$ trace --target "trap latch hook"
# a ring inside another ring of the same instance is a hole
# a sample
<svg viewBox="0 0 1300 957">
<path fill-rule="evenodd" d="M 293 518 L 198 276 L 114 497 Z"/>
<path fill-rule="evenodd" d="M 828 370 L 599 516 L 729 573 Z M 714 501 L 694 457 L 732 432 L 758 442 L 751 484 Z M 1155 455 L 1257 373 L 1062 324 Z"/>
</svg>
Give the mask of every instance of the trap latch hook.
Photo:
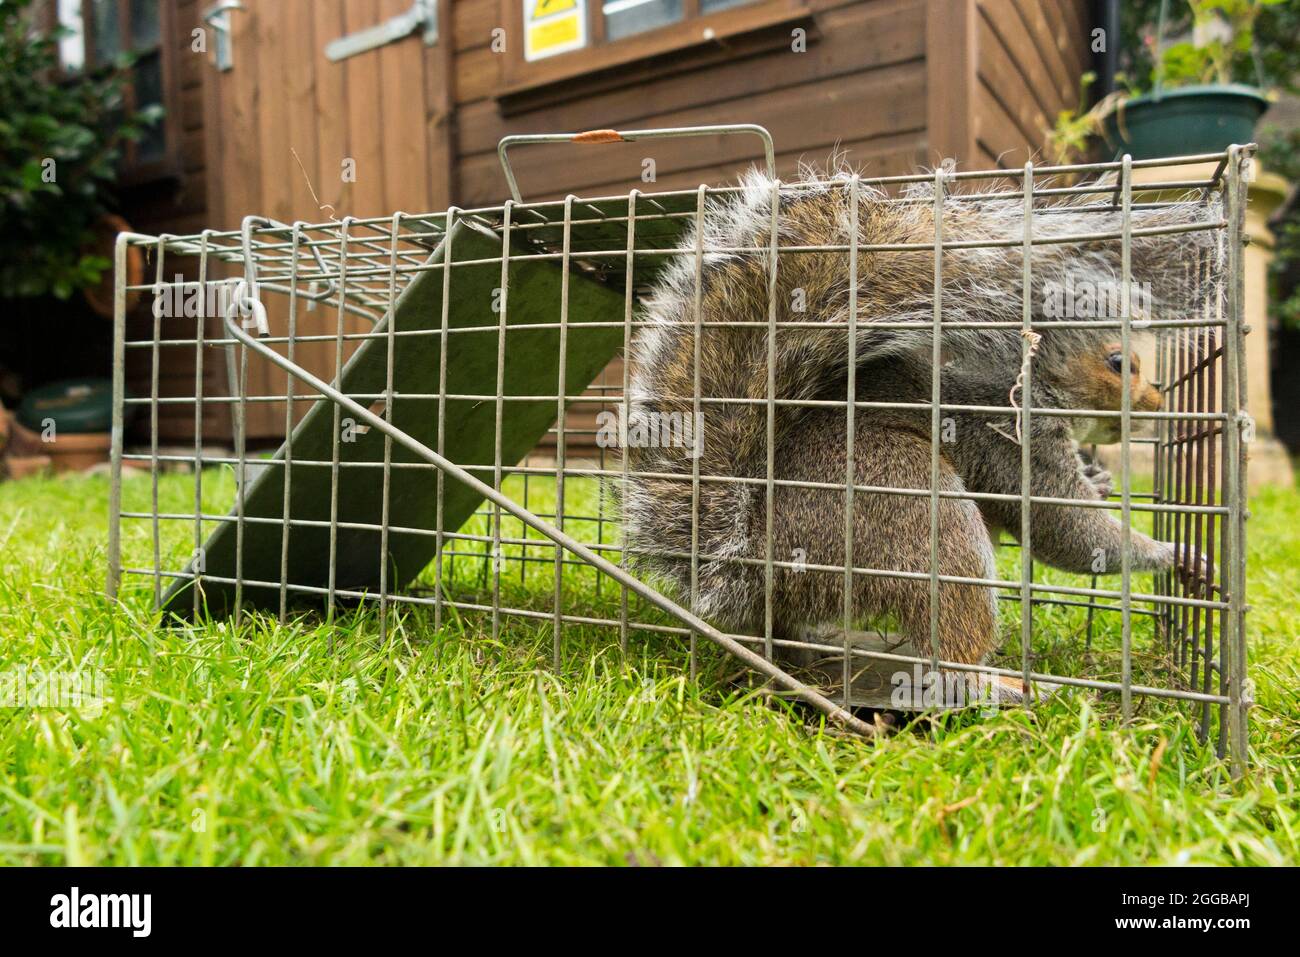
<svg viewBox="0 0 1300 957">
<path fill-rule="evenodd" d="M 244 264 L 244 277 L 235 286 L 231 302 L 227 310 L 227 320 L 233 319 L 236 309 L 243 320 L 244 329 L 255 328 L 259 336 L 266 337 L 270 334 L 266 308 L 260 299 L 257 280 L 256 259 L 253 250 L 252 232 L 256 226 L 276 225 L 265 217 L 247 216 L 241 222 L 241 242 Z"/>
</svg>

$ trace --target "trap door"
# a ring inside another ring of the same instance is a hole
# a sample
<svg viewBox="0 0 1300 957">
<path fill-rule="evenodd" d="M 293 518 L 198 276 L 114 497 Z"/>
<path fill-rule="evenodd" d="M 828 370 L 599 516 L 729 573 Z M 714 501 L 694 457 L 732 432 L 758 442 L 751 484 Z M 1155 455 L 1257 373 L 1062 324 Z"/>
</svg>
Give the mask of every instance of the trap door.
<svg viewBox="0 0 1300 957">
<path fill-rule="evenodd" d="M 333 487 L 336 405 L 319 398 L 269 463 L 251 460 L 243 494 L 242 543 L 234 521 L 226 520 L 205 542 L 198 582 L 209 613 L 217 617 L 234 612 L 236 579 L 242 581 L 242 602 L 246 607 L 279 608 L 282 546 L 288 535 L 287 583 L 327 590 L 333 553 L 335 588 L 372 592 L 380 587 L 380 529 L 352 528 L 350 524 L 378 526 L 382 520 L 384 439 L 379 432 L 353 429 L 350 441 L 338 441 L 337 494 Z M 470 221 L 457 221 L 449 234 L 452 263 L 449 296 L 446 394 L 481 398 L 445 400 L 444 455 L 462 467 L 494 465 L 496 408 L 490 397 L 496 393 L 502 242 L 492 231 Z M 431 448 L 438 448 L 443 270 L 418 272 L 368 339 L 344 366 L 340 391 L 353 396 L 385 393 L 389 324 L 394 328 L 393 424 Z M 551 397 L 535 401 L 505 401 L 502 414 L 502 463 L 509 468 L 531 451 L 556 419 L 563 269 L 556 261 L 523 259 L 510 262 L 503 395 Z M 435 557 L 438 504 L 437 470 L 395 442 L 389 472 L 389 588 L 400 588 L 416 577 Z M 624 295 L 575 270 L 568 276 L 565 389 L 568 396 L 581 393 L 623 345 Z M 454 533 L 478 509 L 484 499 L 461 482 L 444 481 L 442 530 Z M 187 616 L 192 610 L 194 579 L 181 579 L 163 597 L 163 609 Z M 289 518 L 318 524 L 284 526 L 285 471 L 290 475 Z M 320 603 L 321 592 L 289 591 L 293 603 Z M 449 241 L 443 240 L 428 262 L 440 263 Z M 336 543 L 331 551 L 331 511 L 336 508 Z M 474 473 L 490 482 L 490 469 Z"/>
</svg>

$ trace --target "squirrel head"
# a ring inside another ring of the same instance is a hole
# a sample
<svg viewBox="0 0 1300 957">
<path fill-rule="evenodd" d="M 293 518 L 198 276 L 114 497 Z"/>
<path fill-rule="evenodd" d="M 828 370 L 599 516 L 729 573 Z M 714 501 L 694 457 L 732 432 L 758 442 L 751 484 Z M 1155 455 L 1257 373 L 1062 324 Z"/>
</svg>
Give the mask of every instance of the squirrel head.
<svg viewBox="0 0 1300 957">
<path fill-rule="evenodd" d="M 1120 342 L 1108 339 L 1099 339 L 1088 348 L 1075 353 L 1068 363 L 1055 363 L 1050 366 L 1052 385 L 1060 397 L 1072 408 L 1105 411 L 1119 411 L 1123 405 L 1123 354 Z M 1131 351 L 1129 363 L 1130 408 L 1134 411 L 1149 412 L 1159 410 L 1162 404 L 1161 391 L 1143 376 L 1140 357 Z M 1075 421 L 1075 432 L 1081 444 L 1104 444 L 1119 441 L 1121 429 L 1120 419 L 1111 417 L 1087 418 Z M 1146 422 L 1137 422 L 1133 425 L 1139 429 Z"/>
</svg>

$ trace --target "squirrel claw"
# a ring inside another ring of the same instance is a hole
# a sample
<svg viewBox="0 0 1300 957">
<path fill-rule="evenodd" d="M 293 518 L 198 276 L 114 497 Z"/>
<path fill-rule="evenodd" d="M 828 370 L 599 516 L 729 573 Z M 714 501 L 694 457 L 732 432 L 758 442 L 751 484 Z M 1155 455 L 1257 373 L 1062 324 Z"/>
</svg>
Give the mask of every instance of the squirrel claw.
<svg viewBox="0 0 1300 957">
<path fill-rule="evenodd" d="M 1172 547 L 1174 558 L 1173 564 L 1182 573 L 1198 583 L 1213 583 L 1213 569 L 1211 560 L 1205 552 L 1194 549 L 1188 542 L 1182 542 Z"/>
</svg>

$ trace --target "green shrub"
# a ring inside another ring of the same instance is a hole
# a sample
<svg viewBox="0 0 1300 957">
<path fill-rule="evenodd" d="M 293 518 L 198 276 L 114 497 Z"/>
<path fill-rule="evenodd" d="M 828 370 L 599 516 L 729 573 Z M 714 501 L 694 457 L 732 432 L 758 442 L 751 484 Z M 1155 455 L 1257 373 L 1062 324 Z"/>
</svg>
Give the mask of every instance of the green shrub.
<svg viewBox="0 0 1300 957">
<path fill-rule="evenodd" d="M 125 142 L 138 138 L 144 127 L 158 118 L 154 113 L 124 114 L 123 91 L 127 81 L 126 60 L 109 70 L 61 78 L 57 34 L 42 34 L 33 25 L 32 0 L 0 0 L 0 299 L 52 295 L 66 299 L 76 290 L 95 284 L 112 263 L 104 256 L 86 252 L 93 225 L 112 205 L 111 189 Z"/>
</svg>

